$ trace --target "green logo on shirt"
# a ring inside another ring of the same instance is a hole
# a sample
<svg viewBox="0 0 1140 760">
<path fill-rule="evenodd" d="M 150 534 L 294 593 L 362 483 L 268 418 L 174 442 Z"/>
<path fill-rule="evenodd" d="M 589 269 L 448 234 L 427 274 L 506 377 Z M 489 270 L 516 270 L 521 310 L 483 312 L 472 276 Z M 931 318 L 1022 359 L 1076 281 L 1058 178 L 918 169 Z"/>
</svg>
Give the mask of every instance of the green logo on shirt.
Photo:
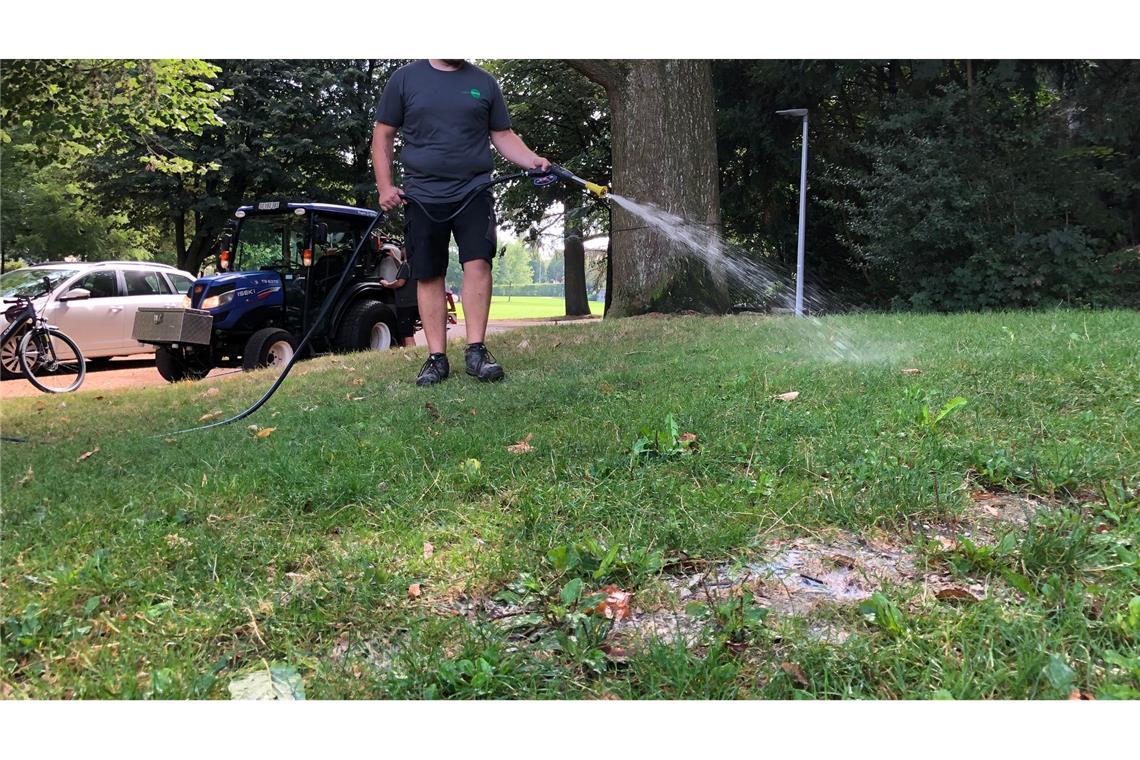
<svg viewBox="0 0 1140 760">
<path fill-rule="evenodd" d="M 468 92 L 473 98 L 478 99 L 481 97 L 481 92 L 477 89 L 473 88 Z"/>
</svg>

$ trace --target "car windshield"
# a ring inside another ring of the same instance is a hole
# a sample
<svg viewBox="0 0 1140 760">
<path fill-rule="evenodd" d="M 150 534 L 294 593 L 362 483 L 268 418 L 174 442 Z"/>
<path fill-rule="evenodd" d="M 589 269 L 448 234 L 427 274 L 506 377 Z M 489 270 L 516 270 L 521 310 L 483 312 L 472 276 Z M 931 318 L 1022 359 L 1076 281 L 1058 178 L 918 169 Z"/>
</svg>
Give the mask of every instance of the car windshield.
<svg viewBox="0 0 1140 760">
<path fill-rule="evenodd" d="M 48 279 L 50 286 L 49 291 L 57 286 L 64 280 L 77 273 L 80 269 L 74 268 L 47 268 L 41 269 L 25 268 L 11 271 L 0 275 L 0 297 L 10 299 L 18 296 L 29 297 L 36 297 L 45 294 L 44 277 Z"/>
</svg>

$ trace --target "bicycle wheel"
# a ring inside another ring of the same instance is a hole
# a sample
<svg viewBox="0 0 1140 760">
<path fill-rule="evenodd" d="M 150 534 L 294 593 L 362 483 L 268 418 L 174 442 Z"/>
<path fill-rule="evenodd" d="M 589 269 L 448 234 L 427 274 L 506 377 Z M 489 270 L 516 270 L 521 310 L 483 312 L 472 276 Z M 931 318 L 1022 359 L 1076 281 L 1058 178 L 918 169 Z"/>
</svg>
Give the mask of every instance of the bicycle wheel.
<svg viewBox="0 0 1140 760">
<path fill-rule="evenodd" d="M 85 376 L 85 360 L 78 346 L 66 335 L 54 329 L 37 328 L 28 331 L 21 340 L 18 352 L 18 358 L 25 377 L 39 390 L 50 393 L 62 393 L 76 390 L 82 383 Z"/>
</svg>

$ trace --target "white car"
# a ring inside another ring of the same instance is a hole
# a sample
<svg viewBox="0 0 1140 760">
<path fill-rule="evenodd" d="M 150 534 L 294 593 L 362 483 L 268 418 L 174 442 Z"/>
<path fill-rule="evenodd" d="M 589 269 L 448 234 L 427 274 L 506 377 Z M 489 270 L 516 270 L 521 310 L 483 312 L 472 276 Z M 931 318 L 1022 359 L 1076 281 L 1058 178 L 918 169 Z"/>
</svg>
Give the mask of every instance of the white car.
<svg viewBox="0 0 1140 760">
<path fill-rule="evenodd" d="M 117 356 L 154 353 L 155 346 L 142 344 L 132 338 L 135 313 L 139 307 L 179 307 L 195 279 L 192 274 L 166 264 L 130 261 L 106 261 L 89 263 L 50 263 L 18 269 L 0 275 L 0 296 L 7 299 L 44 293 L 44 278 L 48 277 L 49 291 L 35 300 L 36 311 L 74 340 L 88 361 L 96 365 Z M 20 374 L 16 354 L 19 335 L 0 347 L 0 364 L 6 377 Z M 0 315 L 0 329 L 7 325 L 7 318 Z M 12 304 L 3 304 L 5 313 Z"/>
</svg>

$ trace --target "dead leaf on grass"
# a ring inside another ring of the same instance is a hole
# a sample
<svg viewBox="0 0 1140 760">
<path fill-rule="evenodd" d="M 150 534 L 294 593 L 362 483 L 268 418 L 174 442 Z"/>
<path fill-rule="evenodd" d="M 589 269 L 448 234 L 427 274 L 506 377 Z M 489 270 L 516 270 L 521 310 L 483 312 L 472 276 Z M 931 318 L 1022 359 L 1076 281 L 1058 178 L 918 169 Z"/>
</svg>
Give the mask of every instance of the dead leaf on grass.
<svg viewBox="0 0 1140 760">
<path fill-rule="evenodd" d="M 1086 691 L 1078 689 L 1073 689 L 1069 696 L 1069 700 L 1095 701 L 1095 697 L 1093 695 Z"/>
<path fill-rule="evenodd" d="M 277 429 L 274 427 L 268 427 L 262 429 L 257 432 L 257 437 L 263 439 L 268 437 Z"/>
<path fill-rule="evenodd" d="M 423 558 L 426 560 L 431 559 L 434 553 L 434 549 L 433 545 L 429 542 L 423 542 Z"/>
<path fill-rule="evenodd" d="M 506 447 L 509 452 L 515 454 L 521 454 L 528 453 L 534 450 L 534 447 L 529 444 L 534 435 L 529 433 L 521 440 L 515 444 L 509 445 Z"/>
<path fill-rule="evenodd" d="M 901 375 L 914 376 L 923 374 L 921 370 L 917 368 L 905 368 L 901 370 Z"/>
<path fill-rule="evenodd" d="M 29 466 L 24 476 L 18 481 L 18 485 L 22 486 L 26 484 L 34 479 L 34 473 L 33 468 Z"/>
<path fill-rule="evenodd" d="M 357 386 L 361 386 L 365 384 L 365 379 L 360 377 L 353 378 L 352 385 Z"/>
<path fill-rule="evenodd" d="M 618 586 L 611 584 L 600 590 L 606 594 L 606 599 L 601 602 L 594 608 L 594 612 L 617 622 L 630 616 L 630 601 L 632 593 L 622 591 Z"/>
<path fill-rule="evenodd" d="M 960 586 L 950 586 L 938 590 L 935 594 L 936 599 L 944 601 L 957 601 L 976 602 L 980 600 L 972 591 Z"/>
<path fill-rule="evenodd" d="M 436 422 L 442 419 L 442 416 L 436 407 L 430 402 L 426 402 L 424 407 L 429 413 Z"/>
<path fill-rule="evenodd" d="M 530 347 L 529 340 L 525 339 L 518 344 L 518 348 L 524 350 Z"/>
<path fill-rule="evenodd" d="M 349 646 L 348 638 L 347 634 L 342 634 L 338 639 L 334 645 L 331 652 L 331 658 L 335 660 L 339 659 L 347 653 Z"/>
<path fill-rule="evenodd" d="M 418 597 L 422 594 L 422 589 L 420 583 L 414 583 L 409 585 L 407 593 L 409 599 L 414 599 Z"/>
<path fill-rule="evenodd" d="M 208 396 L 215 396 L 220 394 L 220 389 L 217 387 L 210 387 L 205 391 L 203 395 Z"/>
<path fill-rule="evenodd" d="M 800 686 L 805 688 L 809 686 L 809 682 L 802 668 L 798 664 L 789 662 L 782 662 L 780 666 L 784 673 L 788 675 L 794 682 Z"/>
<path fill-rule="evenodd" d="M 785 393 L 781 394 L 775 396 L 774 399 L 789 402 L 793 401 L 798 398 L 801 392 L 795 391 Z"/>
<path fill-rule="evenodd" d="M 95 446 L 93 450 L 85 452 L 81 454 L 77 461 L 83 461 L 88 459 L 100 451 L 100 446 Z"/>
<path fill-rule="evenodd" d="M 216 419 L 222 416 L 223 412 L 220 410 L 217 410 L 210 412 L 203 415 L 199 418 L 199 422 L 204 422 Z"/>
</svg>

